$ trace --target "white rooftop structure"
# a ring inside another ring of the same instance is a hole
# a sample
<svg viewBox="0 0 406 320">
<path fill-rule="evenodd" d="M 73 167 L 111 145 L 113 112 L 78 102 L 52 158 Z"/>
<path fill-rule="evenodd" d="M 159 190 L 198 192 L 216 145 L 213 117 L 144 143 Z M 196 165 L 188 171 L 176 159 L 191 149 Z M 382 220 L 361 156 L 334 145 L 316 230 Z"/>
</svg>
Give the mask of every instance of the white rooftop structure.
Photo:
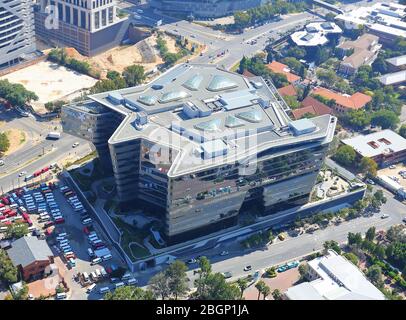
<svg viewBox="0 0 406 320">
<path fill-rule="evenodd" d="M 399 56 L 391 58 L 386 59 L 386 63 L 387 62 L 397 67 L 402 66 L 406 64 L 406 55 L 401 55 L 403 56 Z"/>
<path fill-rule="evenodd" d="M 380 82 L 384 85 L 391 85 L 398 84 L 402 83 L 406 81 L 406 70 L 402 70 L 397 72 L 385 74 L 381 76 L 378 78 Z"/>
<path fill-rule="evenodd" d="M 353 138 L 345 139 L 341 141 L 345 144 L 349 145 L 354 148 L 355 151 L 364 157 L 373 157 L 377 156 L 381 154 L 398 152 L 406 150 L 406 139 L 405 139 L 396 133 L 391 130 L 388 129 L 366 135 L 360 135 Z"/>
<path fill-rule="evenodd" d="M 342 33 L 342 29 L 336 24 L 331 22 L 315 22 L 307 25 L 304 30 L 293 33 L 291 36 L 292 41 L 299 46 L 315 46 L 327 44 L 329 40 L 327 36 L 329 34 L 337 34 Z"/>
<path fill-rule="evenodd" d="M 288 289 L 285 294 L 289 300 L 384 300 L 385 298 L 381 291 L 375 287 L 357 267 L 345 258 L 332 250 L 329 250 L 327 255 L 322 257 L 317 258 L 309 262 L 310 274 L 316 279 L 310 282 L 305 282 Z"/>
<path fill-rule="evenodd" d="M 406 22 L 402 21 L 406 14 L 405 10 L 406 6 L 395 3 L 377 3 L 369 7 L 360 7 L 344 13 L 336 16 L 336 19 L 344 22 L 347 29 L 355 29 L 362 25 L 366 25 L 370 30 L 374 30 L 381 33 L 384 33 L 395 36 L 406 37 Z"/>
</svg>

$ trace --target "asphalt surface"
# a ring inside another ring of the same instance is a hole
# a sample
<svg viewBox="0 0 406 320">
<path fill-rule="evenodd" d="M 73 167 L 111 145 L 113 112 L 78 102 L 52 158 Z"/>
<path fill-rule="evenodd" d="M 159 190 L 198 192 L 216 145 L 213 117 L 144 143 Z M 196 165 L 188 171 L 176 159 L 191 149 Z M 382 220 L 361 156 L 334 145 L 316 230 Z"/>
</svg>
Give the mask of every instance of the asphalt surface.
<svg viewBox="0 0 406 320">
<path fill-rule="evenodd" d="M 20 117 L 13 111 L 8 111 L 0 110 L 0 121 L 6 121 L 4 128 L 15 128 L 20 129 L 26 132 L 26 141 L 23 146 L 8 156 L 2 158 L 5 164 L 0 167 L 0 186 L 4 192 L 17 187 L 24 186 L 24 176 L 18 177 L 20 172 L 25 171 L 30 174 L 52 163 L 56 163 L 67 157 L 76 156 L 81 157 L 91 152 L 91 146 L 87 141 L 70 135 L 65 133 L 61 133 L 61 138 L 57 140 L 47 140 L 46 135 L 51 131 L 62 131 L 57 121 L 37 121 L 32 115 L 29 117 Z M 72 144 L 79 141 L 79 146 L 72 149 Z"/>
</svg>

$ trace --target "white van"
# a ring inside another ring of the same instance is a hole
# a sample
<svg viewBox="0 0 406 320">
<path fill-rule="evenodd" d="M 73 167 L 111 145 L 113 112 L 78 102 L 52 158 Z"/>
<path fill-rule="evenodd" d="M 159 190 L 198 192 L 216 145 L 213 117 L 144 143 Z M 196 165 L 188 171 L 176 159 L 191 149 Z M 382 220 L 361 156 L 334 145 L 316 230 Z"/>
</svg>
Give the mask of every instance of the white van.
<svg viewBox="0 0 406 320">
<path fill-rule="evenodd" d="M 92 219 L 90 218 L 88 218 L 82 221 L 83 226 L 84 225 L 92 223 Z"/>
<path fill-rule="evenodd" d="M 119 282 L 115 284 L 115 287 L 116 289 L 120 287 L 125 286 L 125 283 L 123 282 Z"/>
<path fill-rule="evenodd" d="M 89 256 L 92 257 L 95 255 L 93 250 L 90 248 L 88 248 L 87 251 Z"/>
<path fill-rule="evenodd" d="M 96 284 L 94 283 L 88 287 L 87 288 L 86 292 L 87 290 L 87 294 L 88 293 L 92 292 L 96 286 Z"/>
<path fill-rule="evenodd" d="M 67 297 L 66 293 L 64 292 L 62 293 L 57 293 L 56 298 L 57 300 L 66 299 Z"/>
<path fill-rule="evenodd" d="M 91 261 L 91 265 L 94 265 L 99 263 L 102 262 L 102 258 L 96 258 Z"/>
<path fill-rule="evenodd" d="M 108 287 L 103 287 L 99 289 L 99 293 L 102 294 L 106 293 L 110 291 L 110 288 Z"/>
<path fill-rule="evenodd" d="M 83 272 L 82 275 L 85 282 L 90 282 L 90 280 L 89 276 L 87 272 Z"/>
<path fill-rule="evenodd" d="M 110 254 L 104 256 L 103 255 L 102 260 L 105 261 L 112 259 L 112 255 Z"/>
</svg>

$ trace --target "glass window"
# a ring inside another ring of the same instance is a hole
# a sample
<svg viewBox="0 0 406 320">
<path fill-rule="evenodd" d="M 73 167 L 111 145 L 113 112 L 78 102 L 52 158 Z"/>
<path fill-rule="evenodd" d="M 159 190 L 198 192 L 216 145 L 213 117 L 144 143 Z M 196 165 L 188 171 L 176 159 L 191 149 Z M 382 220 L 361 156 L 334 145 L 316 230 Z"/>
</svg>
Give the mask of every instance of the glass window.
<svg viewBox="0 0 406 320">
<path fill-rule="evenodd" d="M 194 127 L 197 129 L 204 131 L 215 131 L 219 130 L 220 124 L 221 124 L 221 120 L 219 119 L 214 119 L 212 120 L 196 124 Z"/>
<path fill-rule="evenodd" d="M 198 90 L 201 83 L 204 77 L 199 74 L 195 74 L 195 75 L 186 81 L 183 85 L 185 87 L 190 90 L 196 91 L 197 90 Z"/>
<path fill-rule="evenodd" d="M 140 95 L 137 100 L 138 101 L 146 105 L 147 105 L 151 106 L 155 104 L 157 99 L 155 96 L 144 95 Z"/>
<path fill-rule="evenodd" d="M 159 100 L 159 102 L 164 103 L 170 102 L 172 101 L 176 101 L 184 98 L 189 97 L 189 94 L 184 91 L 172 91 L 170 92 L 164 93 L 162 96 Z"/>
<path fill-rule="evenodd" d="M 238 86 L 235 82 L 226 77 L 218 75 L 217 75 L 213 77 L 209 84 L 207 88 L 210 91 L 219 91 L 234 88 Z"/>
<path fill-rule="evenodd" d="M 248 110 L 250 111 L 243 112 L 236 114 L 237 117 L 246 121 L 251 122 L 257 123 L 261 121 L 262 119 L 262 115 L 260 111 L 256 110 Z"/>
</svg>

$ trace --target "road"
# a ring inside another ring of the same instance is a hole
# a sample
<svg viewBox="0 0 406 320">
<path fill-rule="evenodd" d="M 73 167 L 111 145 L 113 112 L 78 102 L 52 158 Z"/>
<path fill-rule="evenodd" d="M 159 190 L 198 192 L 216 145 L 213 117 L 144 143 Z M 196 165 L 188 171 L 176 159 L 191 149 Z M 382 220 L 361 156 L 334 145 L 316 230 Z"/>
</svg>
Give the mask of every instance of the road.
<svg viewBox="0 0 406 320">
<path fill-rule="evenodd" d="M 323 230 L 319 230 L 311 234 L 305 234 L 295 237 L 289 237 L 284 241 L 275 240 L 275 243 L 265 248 L 250 250 L 242 250 L 237 236 L 214 246 L 208 246 L 210 240 L 202 243 L 200 249 L 196 246 L 193 253 L 190 249 L 184 251 L 184 255 L 175 256 L 181 260 L 186 261 L 199 255 L 203 255 L 208 257 L 212 264 L 212 268 L 214 272 L 231 272 L 233 276 L 232 280 L 242 276 L 247 273 L 243 271 L 244 266 L 251 265 L 253 271 L 258 270 L 263 270 L 273 265 L 277 265 L 311 253 L 312 252 L 323 248 L 323 243 L 328 240 L 334 240 L 340 243 L 346 242 L 349 232 L 358 232 L 365 233 L 369 227 L 375 226 L 377 230 L 385 230 L 395 224 L 402 223 L 402 219 L 406 216 L 406 206 L 395 199 L 393 195 L 386 190 L 382 189 L 387 199 L 387 203 L 382 206 L 380 212 L 371 217 L 361 217 L 341 224 L 337 226 L 330 226 Z M 145 270 L 135 274 L 141 285 L 145 286 L 151 276 L 163 269 L 165 265 Z M 188 272 L 188 276 L 191 280 L 191 286 L 194 278 L 193 271 L 197 269 L 197 265 L 193 264 Z M 221 251 L 228 251 L 230 255 L 224 256 L 220 256 Z M 388 214 L 389 218 L 385 219 L 381 219 L 381 214 Z"/>
<path fill-rule="evenodd" d="M 30 174 L 52 163 L 56 163 L 67 157 L 82 157 L 92 151 L 89 143 L 82 139 L 63 133 L 59 140 L 46 140 L 45 138 L 48 132 L 57 130 L 55 131 L 61 131 L 59 121 L 48 121 L 44 122 L 38 121 L 31 115 L 30 117 L 19 117 L 12 111 L 6 111 L 2 110 L 0 114 L 0 121 L 6 121 L 4 128 L 16 128 L 26 132 L 27 140 L 23 146 L 10 155 L 3 157 L 5 164 L 0 167 L 0 186 L 2 191 L 5 192 L 16 187 L 25 186 L 24 177 L 18 177 L 18 173 L 24 171 Z M 79 146 L 73 149 L 72 144 L 79 141 Z"/>
</svg>

